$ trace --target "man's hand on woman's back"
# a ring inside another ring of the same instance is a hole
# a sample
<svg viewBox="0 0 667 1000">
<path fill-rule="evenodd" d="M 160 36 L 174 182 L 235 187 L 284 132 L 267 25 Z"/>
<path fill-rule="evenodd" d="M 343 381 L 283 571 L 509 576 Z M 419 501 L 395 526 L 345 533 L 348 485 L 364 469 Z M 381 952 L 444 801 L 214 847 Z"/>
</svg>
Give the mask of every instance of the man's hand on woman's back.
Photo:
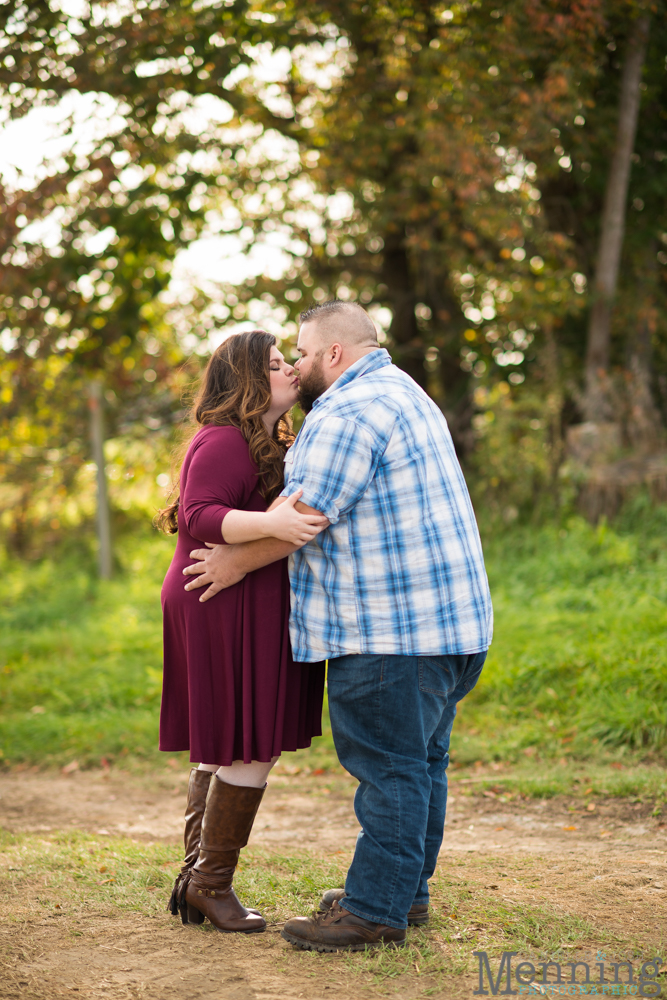
<svg viewBox="0 0 667 1000">
<path fill-rule="evenodd" d="M 190 557 L 199 561 L 187 567 L 183 571 L 184 576 L 195 576 L 195 580 L 191 580 L 184 586 L 186 591 L 194 590 L 209 585 L 207 590 L 199 597 L 200 602 L 205 602 L 222 590 L 239 582 L 243 579 L 247 571 L 241 568 L 241 562 L 236 551 L 240 546 L 206 543 L 206 548 L 190 551 Z"/>
<path fill-rule="evenodd" d="M 206 548 L 191 550 L 190 557 L 198 561 L 186 567 L 182 575 L 196 577 L 186 584 L 184 589 L 188 591 L 208 587 L 199 599 L 202 604 L 221 591 L 241 581 L 246 574 L 290 555 L 301 546 L 276 538 L 270 537 L 261 540 L 236 544 L 216 544 L 206 543 Z M 301 514 L 308 516 L 308 521 L 317 522 L 317 532 L 323 530 L 329 523 L 320 512 L 297 500 L 293 507 Z M 279 497 L 269 506 L 269 511 L 273 511 L 285 503 L 287 498 Z"/>
</svg>

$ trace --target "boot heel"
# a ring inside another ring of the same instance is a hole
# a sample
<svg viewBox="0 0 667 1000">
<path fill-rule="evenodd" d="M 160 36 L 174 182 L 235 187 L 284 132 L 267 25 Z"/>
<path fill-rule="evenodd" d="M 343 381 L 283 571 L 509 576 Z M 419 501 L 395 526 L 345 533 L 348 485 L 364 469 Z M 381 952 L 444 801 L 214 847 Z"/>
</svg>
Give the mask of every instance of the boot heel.
<svg viewBox="0 0 667 1000">
<path fill-rule="evenodd" d="M 186 904 L 181 914 L 183 924 L 188 924 L 201 925 L 205 920 L 205 915 L 201 913 L 201 912 L 190 904 Z"/>
</svg>

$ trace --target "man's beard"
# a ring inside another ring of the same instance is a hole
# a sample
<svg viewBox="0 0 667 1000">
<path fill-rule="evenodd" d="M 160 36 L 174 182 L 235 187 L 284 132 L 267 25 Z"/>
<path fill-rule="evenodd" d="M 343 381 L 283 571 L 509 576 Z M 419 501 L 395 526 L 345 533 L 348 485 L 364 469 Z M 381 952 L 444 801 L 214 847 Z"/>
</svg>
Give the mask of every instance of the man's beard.
<svg viewBox="0 0 667 1000">
<path fill-rule="evenodd" d="M 328 387 L 325 380 L 321 361 L 318 357 L 314 363 L 310 373 L 306 376 L 299 375 L 299 388 L 297 401 L 306 416 L 311 411 L 315 401 L 325 392 Z"/>
</svg>

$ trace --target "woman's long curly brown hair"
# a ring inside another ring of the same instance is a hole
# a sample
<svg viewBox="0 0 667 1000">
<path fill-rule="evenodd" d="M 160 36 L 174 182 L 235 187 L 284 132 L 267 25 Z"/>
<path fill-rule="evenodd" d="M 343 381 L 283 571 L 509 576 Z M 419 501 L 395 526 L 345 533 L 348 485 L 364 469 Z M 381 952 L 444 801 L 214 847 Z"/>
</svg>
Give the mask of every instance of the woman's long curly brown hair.
<svg viewBox="0 0 667 1000">
<path fill-rule="evenodd" d="M 249 446 L 250 454 L 258 469 L 259 489 L 268 506 L 282 490 L 284 479 L 284 456 L 294 437 L 288 415 L 284 413 L 276 423 L 272 437 L 268 432 L 262 418 L 272 404 L 269 371 L 270 351 L 277 339 L 267 332 L 256 330 L 229 336 L 212 354 L 201 380 L 191 411 L 191 420 L 200 427 L 209 425 L 238 427 Z M 159 511 L 154 521 L 157 527 L 170 534 L 177 533 L 179 500 L 178 495 L 169 506 Z"/>
</svg>

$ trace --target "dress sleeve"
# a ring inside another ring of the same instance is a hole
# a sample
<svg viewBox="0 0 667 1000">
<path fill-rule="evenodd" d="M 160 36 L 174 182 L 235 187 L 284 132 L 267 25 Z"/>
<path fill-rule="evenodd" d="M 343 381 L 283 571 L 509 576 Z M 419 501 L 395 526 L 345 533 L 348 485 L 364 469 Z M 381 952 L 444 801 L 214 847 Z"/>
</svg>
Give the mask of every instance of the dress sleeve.
<svg viewBox="0 0 667 1000">
<path fill-rule="evenodd" d="M 230 510 L 244 508 L 257 484 L 257 478 L 246 441 L 235 427 L 205 427 L 193 441 L 191 457 L 182 499 L 183 511 L 188 530 L 193 537 L 203 542 L 224 543 L 221 531 L 223 519 Z"/>
</svg>

